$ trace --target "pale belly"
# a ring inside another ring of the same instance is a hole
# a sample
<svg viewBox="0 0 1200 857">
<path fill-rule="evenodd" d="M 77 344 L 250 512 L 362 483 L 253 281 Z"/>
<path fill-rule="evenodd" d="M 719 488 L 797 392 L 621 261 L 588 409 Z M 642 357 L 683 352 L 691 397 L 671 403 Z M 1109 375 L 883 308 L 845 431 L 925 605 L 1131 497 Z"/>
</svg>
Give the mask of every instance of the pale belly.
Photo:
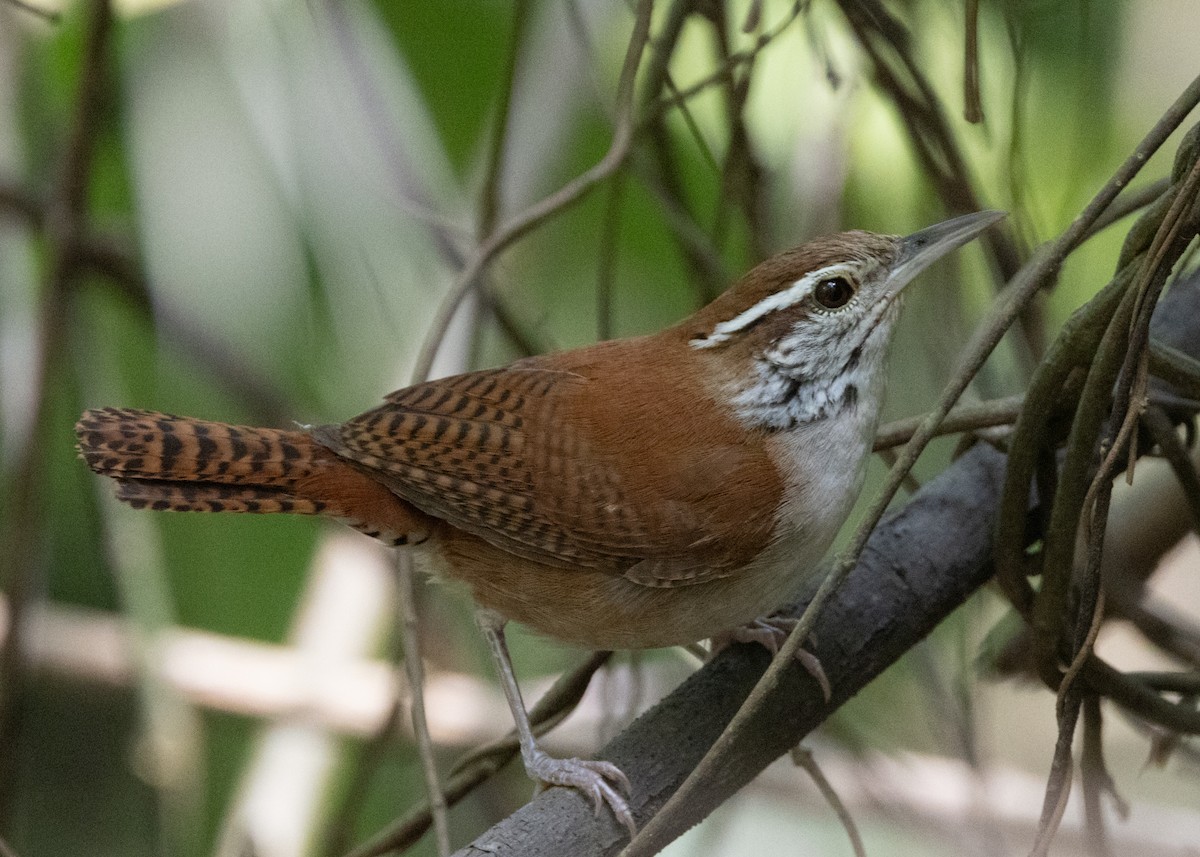
<svg viewBox="0 0 1200 857">
<path fill-rule="evenodd" d="M 653 588 L 634 583 L 618 575 L 582 569 L 565 569 L 514 558 L 513 563 L 466 581 L 476 603 L 557 640 L 590 649 L 635 649 L 664 647 L 692 643 L 748 623 L 787 602 L 814 573 L 825 545 L 779 545 L 767 550 L 757 562 L 723 578 L 667 588 Z M 443 576 L 463 580 L 461 575 L 443 570 Z"/>
</svg>

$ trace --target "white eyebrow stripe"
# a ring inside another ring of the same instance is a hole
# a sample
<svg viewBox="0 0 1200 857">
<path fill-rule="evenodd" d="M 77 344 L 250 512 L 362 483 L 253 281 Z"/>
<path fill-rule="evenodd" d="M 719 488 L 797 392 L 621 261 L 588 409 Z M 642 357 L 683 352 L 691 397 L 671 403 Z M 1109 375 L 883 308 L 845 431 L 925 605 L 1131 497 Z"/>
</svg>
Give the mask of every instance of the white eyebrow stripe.
<svg viewBox="0 0 1200 857">
<path fill-rule="evenodd" d="M 717 346 L 729 340 L 733 334 L 744 329 L 772 312 L 790 307 L 798 303 L 810 294 L 815 284 L 833 275 L 846 273 L 849 269 L 845 264 L 837 264 L 813 271 L 796 281 L 786 289 L 772 293 L 731 319 L 717 323 L 709 335 L 702 339 L 693 339 L 690 344 L 696 348 L 708 348 Z"/>
</svg>

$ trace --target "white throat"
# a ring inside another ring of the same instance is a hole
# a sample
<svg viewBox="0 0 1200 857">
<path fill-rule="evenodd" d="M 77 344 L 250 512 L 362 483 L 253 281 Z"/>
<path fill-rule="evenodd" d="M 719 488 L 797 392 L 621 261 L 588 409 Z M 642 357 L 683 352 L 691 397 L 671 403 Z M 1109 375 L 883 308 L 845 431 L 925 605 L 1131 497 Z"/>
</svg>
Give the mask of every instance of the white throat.
<svg viewBox="0 0 1200 857">
<path fill-rule="evenodd" d="M 886 370 L 884 358 L 889 348 L 893 328 L 889 318 L 882 318 L 879 325 L 864 325 L 865 334 L 856 347 L 846 351 L 837 333 L 830 331 L 828 337 L 818 336 L 810 328 L 803 335 L 784 338 L 755 358 L 753 372 L 731 391 L 731 402 L 737 415 L 746 425 L 774 432 L 786 431 L 821 421 L 847 417 L 853 422 L 865 424 L 873 432 L 882 402 Z M 839 360 L 830 357 L 838 354 L 846 355 Z"/>
</svg>

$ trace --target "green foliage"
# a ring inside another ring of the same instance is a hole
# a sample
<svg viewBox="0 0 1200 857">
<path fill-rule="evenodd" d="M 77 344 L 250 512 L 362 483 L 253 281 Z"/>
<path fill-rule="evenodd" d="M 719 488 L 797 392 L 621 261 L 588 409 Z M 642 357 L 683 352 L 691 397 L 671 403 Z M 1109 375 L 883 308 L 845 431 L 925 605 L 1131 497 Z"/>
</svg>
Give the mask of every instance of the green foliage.
<svg viewBox="0 0 1200 857">
<path fill-rule="evenodd" d="M 467 175 L 483 146 L 484 136 L 492 118 L 490 109 L 498 100 L 512 32 L 513 4 L 499 0 L 451 0 L 440 3 L 411 3 L 377 2 L 372 4 L 394 40 L 395 47 L 422 90 L 425 104 L 433 115 L 444 151 L 460 173 Z"/>
</svg>

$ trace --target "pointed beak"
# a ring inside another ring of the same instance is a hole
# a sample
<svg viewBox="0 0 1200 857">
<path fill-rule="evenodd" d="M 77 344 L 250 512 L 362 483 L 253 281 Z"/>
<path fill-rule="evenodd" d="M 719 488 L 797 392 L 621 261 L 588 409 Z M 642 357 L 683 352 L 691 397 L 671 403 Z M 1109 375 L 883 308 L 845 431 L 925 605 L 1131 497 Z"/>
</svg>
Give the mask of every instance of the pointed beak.
<svg viewBox="0 0 1200 857">
<path fill-rule="evenodd" d="M 1007 216 L 1006 212 L 996 211 L 982 211 L 954 218 L 927 228 L 901 239 L 899 254 L 888 277 L 887 292 L 893 295 L 897 294 L 933 263 L 972 240 L 989 227 Z"/>
</svg>

